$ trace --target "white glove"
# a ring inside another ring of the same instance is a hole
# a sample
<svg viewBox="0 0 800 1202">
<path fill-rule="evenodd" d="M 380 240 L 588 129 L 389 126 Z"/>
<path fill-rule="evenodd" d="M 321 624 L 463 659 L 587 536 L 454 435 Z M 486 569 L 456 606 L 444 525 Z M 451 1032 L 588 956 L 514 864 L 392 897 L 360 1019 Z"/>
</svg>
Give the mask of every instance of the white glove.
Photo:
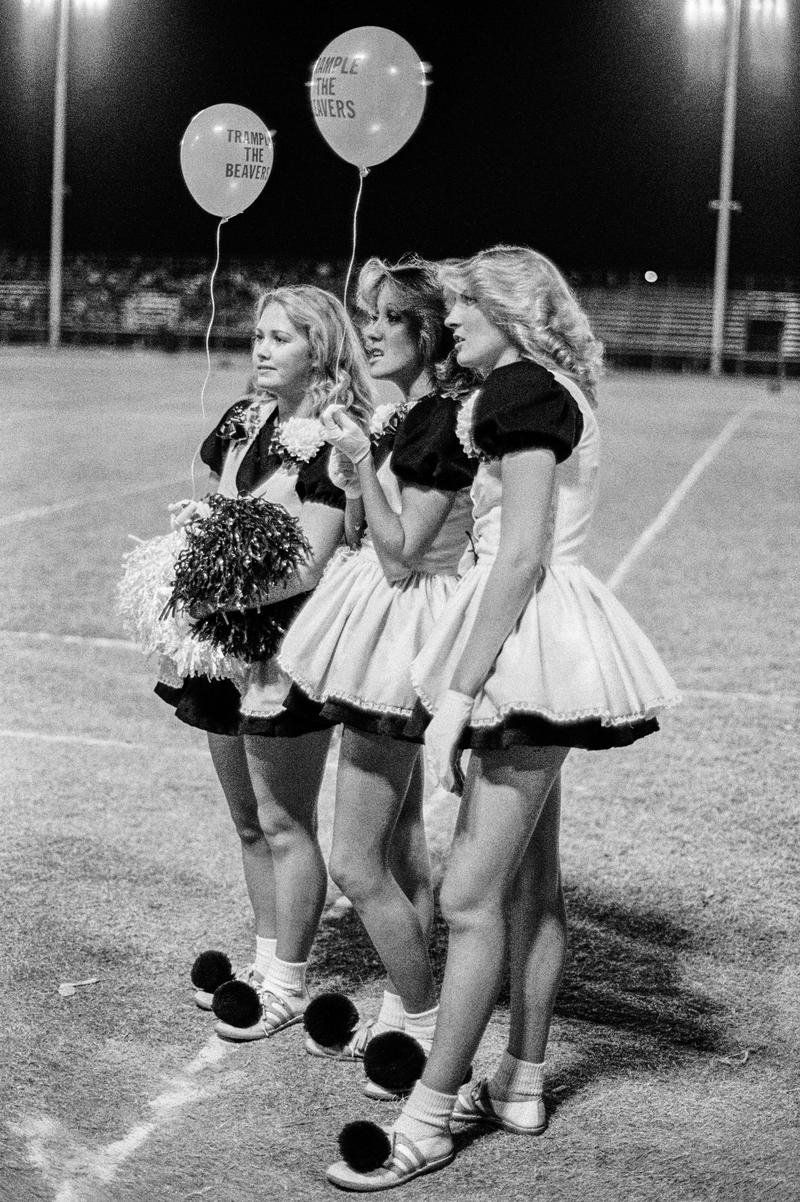
<svg viewBox="0 0 800 1202">
<path fill-rule="evenodd" d="M 352 463 L 357 465 L 370 454 L 370 437 L 349 416 L 341 405 L 334 404 L 328 407 L 321 415 L 324 437 L 327 442 L 341 451 Z"/>
<path fill-rule="evenodd" d="M 460 796 L 463 790 L 464 776 L 460 766 L 461 751 L 458 746 L 461 733 L 468 724 L 473 709 L 474 699 L 466 694 L 449 689 L 443 696 L 425 735 L 426 746 L 432 769 L 445 789 Z"/>
<path fill-rule="evenodd" d="M 211 512 L 210 506 L 206 502 L 188 499 L 184 499 L 167 507 L 170 514 L 170 523 L 173 530 L 183 527 L 196 518 L 204 518 L 209 516 Z"/>
<path fill-rule="evenodd" d="M 353 500 L 361 497 L 362 491 L 355 465 L 340 449 L 337 445 L 333 445 L 330 453 L 328 467 L 328 476 L 332 483 L 344 492 L 346 498 Z"/>
</svg>

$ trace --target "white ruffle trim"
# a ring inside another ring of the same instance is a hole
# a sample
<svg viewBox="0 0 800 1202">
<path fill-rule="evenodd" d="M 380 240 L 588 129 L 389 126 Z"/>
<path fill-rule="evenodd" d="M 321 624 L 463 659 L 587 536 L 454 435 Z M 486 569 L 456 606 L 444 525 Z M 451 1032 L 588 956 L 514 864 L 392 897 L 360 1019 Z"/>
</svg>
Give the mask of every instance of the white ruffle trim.
<svg viewBox="0 0 800 1202">
<path fill-rule="evenodd" d="M 279 665 L 292 679 L 299 689 L 316 703 L 321 704 L 328 702 L 339 702 L 370 713 L 385 714 L 405 718 L 410 717 L 413 711 L 411 708 L 394 706 L 355 696 L 330 692 L 317 692 L 312 684 L 288 669 L 279 655 L 278 660 Z"/>
<path fill-rule="evenodd" d="M 660 711 L 676 707 L 682 700 L 680 693 L 657 698 L 650 702 L 646 709 L 621 715 L 611 713 L 607 708 L 599 707 L 563 712 L 556 711 L 524 701 L 507 703 L 497 709 L 494 716 L 478 719 L 470 718 L 469 728 L 482 729 L 500 726 L 513 714 L 524 714 L 545 719 L 556 725 L 569 725 L 598 718 L 604 727 L 621 727 L 656 717 Z M 421 703 L 427 712 L 432 715 L 436 712 L 435 703 L 420 686 L 412 669 L 411 675 L 412 683 Z"/>
</svg>

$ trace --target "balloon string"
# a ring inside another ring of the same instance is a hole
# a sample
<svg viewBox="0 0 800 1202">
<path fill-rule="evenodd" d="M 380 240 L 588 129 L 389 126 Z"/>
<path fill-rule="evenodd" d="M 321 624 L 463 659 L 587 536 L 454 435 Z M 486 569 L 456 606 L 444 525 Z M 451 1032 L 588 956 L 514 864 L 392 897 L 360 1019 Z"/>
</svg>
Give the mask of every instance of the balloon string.
<svg viewBox="0 0 800 1202">
<path fill-rule="evenodd" d="M 362 166 L 359 170 L 359 186 L 354 209 L 352 228 L 352 249 L 345 280 L 343 299 L 344 306 L 347 307 L 347 295 L 352 271 L 354 264 L 356 252 L 357 230 L 357 218 L 363 190 L 364 179 L 368 173 L 369 169 Z"/>
<path fill-rule="evenodd" d="M 352 248 L 346 274 L 343 295 L 343 304 L 346 311 L 347 308 L 347 296 L 356 254 L 357 236 L 357 220 L 363 189 L 364 180 L 369 172 L 369 168 L 361 166 L 359 170 L 359 185 L 353 214 L 352 231 Z M 344 340 L 344 333 L 338 348 L 335 376 L 335 380 L 338 384 L 339 369 Z"/>
<path fill-rule="evenodd" d="M 225 216 L 219 221 L 216 233 L 216 258 L 210 281 L 211 314 L 205 337 L 205 348 L 207 363 L 207 370 L 201 391 L 200 402 L 204 432 L 207 424 L 207 419 L 204 400 L 206 390 L 211 374 L 210 337 L 215 317 L 216 307 L 214 289 L 214 283 L 220 261 L 220 238 L 222 225 L 228 221 L 229 217 Z M 195 467 L 202 445 L 202 440 L 192 459 L 190 468 L 193 499 L 196 499 Z"/>
</svg>

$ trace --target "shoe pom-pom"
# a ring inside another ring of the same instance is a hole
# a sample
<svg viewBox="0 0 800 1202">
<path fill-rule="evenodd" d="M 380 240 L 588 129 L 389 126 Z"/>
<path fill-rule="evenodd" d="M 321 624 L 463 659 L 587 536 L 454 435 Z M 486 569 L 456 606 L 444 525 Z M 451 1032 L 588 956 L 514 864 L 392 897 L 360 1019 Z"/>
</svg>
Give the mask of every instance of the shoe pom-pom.
<svg viewBox="0 0 800 1202">
<path fill-rule="evenodd" d="M 376 1084 L 393 1092 L 399 1093 L 409 1091 L 421 1075 L 425 1065 L 427 1057 L 421 1045 L 416 1039 L 401 1031 L 389 1031 L 376 1036 L 367 1043 L 364 1058 L 364 1066 L 367 1077 Z"/>
<path fill-rule="evenodd" d="M 317 1043 L 324 1047 L 334 1047 L 348 1042 L 359 1020 L 359 1013 L 353 1002 L 346 995 L 336 992 L 326 992 L 318 995 L 311 1000 L 306 1009 L 304 1017 L 305 1028 L 310 1037 Z"/>
<path fill-rule="evenodd" d="M 247 982 L 232 980 L 219 986 L 213 996 L 212 1009 L 217 1018 L 230 1025 L 239 1028 L 249 1027 L 256 1023 L 261 1014 L 261 1003 L 258 993 Z"/>
<path fill-rule="evenodd" d="M 212 993 L 222 984 L 233 979 L 232 963 L 225 953 L 215 950 L 207 950 L 199 954 L 192 965 L 190 976 L 192 984 L 198 989 Z"/>
<path fill-rule="evenodd" d="M 391 1142 L 385 1130 L 373 1122 L 361 1120 L 349 1123 L 341 1131 L 337 1140 L 342 1157 L 351 1168 L 358 1172 L 369 1172 L 381 1166 L 391 1153 Z"/>
</svg>

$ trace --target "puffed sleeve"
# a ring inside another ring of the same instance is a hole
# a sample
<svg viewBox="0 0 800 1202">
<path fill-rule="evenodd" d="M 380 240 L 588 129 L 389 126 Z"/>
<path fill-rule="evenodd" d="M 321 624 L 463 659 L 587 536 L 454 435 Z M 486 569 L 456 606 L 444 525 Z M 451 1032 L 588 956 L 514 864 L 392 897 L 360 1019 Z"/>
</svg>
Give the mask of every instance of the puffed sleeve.
<svg viewBox="0 0 800 1202">
<path fill-rule="evenodd" d="M 391 458 L 392 471 L 401 483 L 454 492 L 470 487 L 477 467 L 477 461 L 467 457 L 455 433 L 455 427 L 458 405 L 454 399 L 435 396 L 421 398 L 408 414 L 398 432 Z"/>
<path fill-rule="evenodd" d="M 217 424 L 201 444 L 200 453 L 201 460 L 217 475 L 221 475 L 225 457 L 229 448 L 232 431 L 242 438 L 246 437 L 244 426 L 237 422 L 235 412 L 247 407 L 254 398 L 249 395 L 245 395 L 228 408 L 222 416 Z M 222 430 L 227 430 L 223 435 Z"/>
<path fill-rule="evenodd" d="M 225 413 L 218 424 L 207 436 L 201 445 L 200 458 L 217 476 L 221 475 L 223 464 L 230 440 L 221 437 L 219 432 L 221 427 L 227 419 L 235 406 L 231 406 Z"/>
<path fill-rule="evenodd" d="M 300 468 L 295 488 L 298 496 L 302 502 L 314 502 L 344 511 L 346 501 L 344 492 L 332 483 L 328 475 L 328 464 L 331 448 L 326 444 L 317 453 L 311 461 Z"/>
<path fill-rule="evenodd" d="M 583 417 L 576 401 L 548 370 L 533 362 L 524 359 L 494 370 L 483 385 L 475 405 L 472 436 L 476 447 L 489 458 L 499 458 L 511 452 L 544 447 L 552 450 L 558 463 L 568 458 L 579 441 L 583 430 Z"/>
</svg>

